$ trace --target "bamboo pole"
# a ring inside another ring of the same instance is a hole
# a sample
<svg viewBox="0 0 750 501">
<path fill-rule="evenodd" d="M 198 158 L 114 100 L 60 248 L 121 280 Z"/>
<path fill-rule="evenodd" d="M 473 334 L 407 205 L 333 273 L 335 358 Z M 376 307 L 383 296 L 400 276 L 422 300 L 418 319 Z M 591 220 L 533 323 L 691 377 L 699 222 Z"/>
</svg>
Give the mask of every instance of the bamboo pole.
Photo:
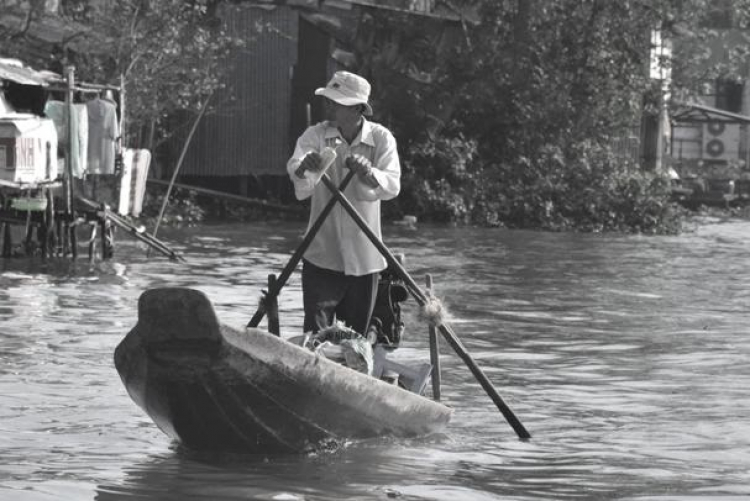
<svg viewBox="0 0 750 501">
<path fill-rule="evenodd" d="M 276 297 L 285 284 L 288 279 L 296 268 L 304 253 L 312 242 L 326 218 L 336 204 L 336 198 L 331 198 L 307 232 L 303 240 L 291 257 L 274 284 L 273 288 L 269 287 L 266 297 Z M 267 312 L 264 303 L 266 301 L 261 301 L 256 312 L 247 325 L 249 327 L 257 327 L 264 316 Z M 339 186 L 339 190 L 343 191 L 350 182 L 355 173 L 350 170 L 345 177 Z"/>
<path fill-rule="evenodd" d="M 75 68 L 69 65 L 65 70 L 65 75 L 67 87 L 66 92 L 66 102 L 65 107 L 66 111 L 67 145 L 65 152 L 65 181 L 64 185 L 65 207 L 66 216 L 71 217 L 72 211 L 73 184 L 72 151 L 72 147 L 74 139 L 72 130 L 73 114 L 73 90 L 75 82 Z"/>
<path fill-rule="evenodd" d="M 180 156 L 171 177 L 170 184 L 167 189 L 152 235 L 155 238 L 168 203 L 172 188 L 176 179 L 187 151 L 198 125 L 208 106 L 211 96 L 209 96 L 203 104 L 198 115 L 195 120 L 183 146 Z"/>
</svg>

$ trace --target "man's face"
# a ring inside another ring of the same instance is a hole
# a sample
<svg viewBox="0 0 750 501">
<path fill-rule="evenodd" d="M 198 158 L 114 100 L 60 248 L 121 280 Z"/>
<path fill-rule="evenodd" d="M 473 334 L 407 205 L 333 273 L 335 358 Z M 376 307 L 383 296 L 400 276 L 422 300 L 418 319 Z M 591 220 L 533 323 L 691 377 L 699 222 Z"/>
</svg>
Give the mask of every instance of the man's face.
<svg viewBox="0 0 750 501">
<path fill-rule="evenodd" d="M 324 103 L 326 118 L 339 124 L 345 124 L 359 121 L 360 116 L 360 105 L 346 106 L 338 103 L 330 99 L 326 98 Z"/>
</svg>

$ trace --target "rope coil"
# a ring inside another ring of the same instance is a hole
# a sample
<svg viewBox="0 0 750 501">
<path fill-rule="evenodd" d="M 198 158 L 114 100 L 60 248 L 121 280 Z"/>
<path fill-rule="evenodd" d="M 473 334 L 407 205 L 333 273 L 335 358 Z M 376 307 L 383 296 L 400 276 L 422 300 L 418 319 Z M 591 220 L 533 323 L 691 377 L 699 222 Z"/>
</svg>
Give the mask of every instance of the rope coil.
<svg viewBox="0 0 750 501">
<path fill-rule="evenodd" d="M 432 291 L 428 289 L 426 292 L 426 299 L 425 304 L 421 307 L 419 315 L 420 319 L 427 322 L 432 327 L 437 327 L 450 320 L 450 316 L 441 300 L 433 295 Z"/>
</svg>

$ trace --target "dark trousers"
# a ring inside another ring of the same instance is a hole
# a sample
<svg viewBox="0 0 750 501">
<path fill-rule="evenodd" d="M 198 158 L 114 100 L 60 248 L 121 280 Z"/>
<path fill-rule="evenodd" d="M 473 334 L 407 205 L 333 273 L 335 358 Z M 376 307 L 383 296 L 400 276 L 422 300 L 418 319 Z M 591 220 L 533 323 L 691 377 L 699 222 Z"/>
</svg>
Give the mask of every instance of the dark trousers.
<svg viewBox="0 0 750 501">
<path fill-rule="evenodd" d="M 317 332 L 333 324 L 334 320 L 339 320 L 356 331 L 364 335 L 368 327 L 374 306 L 378 287 L 379 273 L 357 276 L 348 276 L 341 272 L 321 268 L 303 260 L 302 277 L 303 301 L 305 314 L 304 319 L 304 332 Z"/>
</svg>

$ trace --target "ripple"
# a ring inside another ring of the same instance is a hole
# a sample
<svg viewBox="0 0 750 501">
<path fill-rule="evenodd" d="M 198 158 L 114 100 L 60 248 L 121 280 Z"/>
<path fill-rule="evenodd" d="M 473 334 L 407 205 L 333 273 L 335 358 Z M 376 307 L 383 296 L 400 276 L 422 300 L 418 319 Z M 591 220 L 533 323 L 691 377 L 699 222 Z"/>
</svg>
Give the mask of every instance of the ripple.
<svg viewBox="0 0 750 501">
<path fill-rule="evenodd" d="M 750 339 L 746 335 L 750 274 L 747 223 L 723 223 L 679 237 L 559 234 L 421 226 L 416 233 L 394 228 L 387 240 L 407 255 L 407 268 L 415 277 L 431 273 L 454 318 L 450 321 L 471 355 L 534 438 L 521 442 L 485 391 L 446 343 L 441 343 L 443 401 L 454 408 L 454 419 L 443 434 L 420 439 L 353 441 L 340 450 L 315 456 L 266 458 L 191 454 L 175 446 L 130 400 L 113 367 L 112 351 L 136 320 L 140 291 L 159 286 L 191 286 L 206 292 L 222 322 L 241 328 L 254 312 L 269 273 L 279 273 L 300 240 L 300 225 L 239 225 L 188 229 L 168 236 L 184 243 L 188 265 L 147 258 L 139 245 L 118 247 L 118 261 L 93 267 L 82 264 L 5 263 L 0 278 L 0 498 L 88 500 L 276 499 L 285 496 L 311 500 L 363 499 L 592 500 L 744 499 L 750 495 L 750 431 L 746 425 L 750 409 Z M 283 334 L 290 335 L 302 330 L 301 286 L 296 272 L 279 299 Z M 427 329 L 416 319 L 416 307 L 412 301 L 405 303 L 408 332 L 399 356 L 426 359 Z"/>
</svg>

